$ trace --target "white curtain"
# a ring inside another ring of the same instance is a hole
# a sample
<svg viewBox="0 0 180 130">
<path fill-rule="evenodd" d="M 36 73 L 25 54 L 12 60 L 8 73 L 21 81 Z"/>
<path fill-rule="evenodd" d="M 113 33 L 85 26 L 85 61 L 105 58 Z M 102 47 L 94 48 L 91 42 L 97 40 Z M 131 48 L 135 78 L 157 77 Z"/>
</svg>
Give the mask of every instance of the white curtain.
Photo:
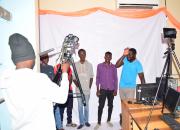
<svg viewBox="0 0 180 130">
<path fill-rule="evenodd" d="M 73 34 L 79 37 L 80 48 L 84 48 L 87 52 L 87 60 L 93 64 L 94 74 L 94 80 L 93 85 L 91 90 L 90 105 L 90 122 L 97 122 L 97 117 L 98 99 L 96 96 L 96 87 L 95 83 L 96 79 L 96 68 L 98 63 L 104 62 L 104 53 L 107 51 L 111 51 L 113 55 L 112 63 L 115 63 L 122 54 L 125 47 L 136 48 L 137 52 L 137 58 L 142 62 L 144 70 L 146 82 L 149 83 L 155 82 L 155 78 L 161 75 L 164 63 L 164 59 L 163 59 L 165 48 L 166 50 L 166 44 L 162 44 L 161 34 L 162 32 L 162 28 L 166 26 L 166 19 L 165 14 L 159 13 L 153 16 L 146 18 L 137 19 L 120 17 L 109 14 L 101 11 L 98 11 L 89 15 L 78 17 L 55 15 L 49 14 L 40 16 L 40 48 L 41 52 L 45 51 L 54 47 L 55 51 L 50 53 L 51 54 L 60 51 L 64 38 L 69 34 Z M 120 101 L 119 95 L 114 100 L 114 107 L 112 115 L 112 121 L 119 121 L 119 113 L 121 112 Z M 78 118 L 77 103 L 75 98 L 74 103 L 73 116 L 73 120 L 78 123 Z M 102 122 L 107 120 L 107 104 L 105 106 L 102 117 Z M 54 66 L 56 64 L 55 61 L 59 55 L 51 57 L 50 64 Z M 73 55 L 75 61 L 79 60 L 78 55 Z M 118 75 L 120 78 L 121 69 L 118 69 Z M 137 84 L 139 81 L 137 78 Z"/>
</svg>

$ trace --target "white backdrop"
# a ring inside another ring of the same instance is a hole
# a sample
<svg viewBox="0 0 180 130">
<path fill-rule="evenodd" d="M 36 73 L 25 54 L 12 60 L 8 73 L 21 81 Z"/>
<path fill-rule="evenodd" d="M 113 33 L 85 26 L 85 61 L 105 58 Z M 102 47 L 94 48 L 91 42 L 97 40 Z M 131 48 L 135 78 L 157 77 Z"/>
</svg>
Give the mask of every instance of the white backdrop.
<svg viewBox="0 0 180 130">
<path fill-rule="evenodd" d="M 122 54 L 125 47 L 132 47 L 137 49 L 137 57 L 142 63 L 144 68 L 145 78 L 147 83 L 155 82 L 155 78 L 161 75 L 164 63 L 163 54 L 166 48 L 166 44 L 162 44 L 161 35 L 162 29 L 166 24 L 166 16 L 162 13 L 157 14 L 151 17 L 138 19 L 125 18 L 112 15 L 101 11 L 96 12 L 85 16 L 77 17 L 57 15 L 48 14 L 40 16 L 40 46 L 41 52 L 53 48 L 56 50 L 53 53 L 60 51 L 63 42 L 66 35 L 73 34 L 79 37 L 80 48 L 84 48 L 87 52 L 87 59 L 93 64 L 94 74 L 94 80 L 93 85 L 91 90 L 90 105 L 90 122 L 97 122 L 97 117 L 98 99 L 96 96 L 96 88 L 95 84 L 96 78 L 96 68 L 98 63 L 104 62 L 104 53 L 107 51 L 111 51 L 113 55 L 112 63 L 115 63 Z M 112 115 L 112 121 L 119 121 L 119 113 L 121 112 L 120 105 L 119 94 L 114 100 L 114 107 Z M 79 122 L 78 118 L 77 103 L 75 98 L 73 113 L 73 120 L 77 123 Z M 106 105 L 103 112 L 102 121 L 107 121 L 107 105 Z M 54 60 L 58 58 L 55 56 L 50 59 L 50 64 L 54 66 L 56 64 Z M 73 55 L 75 61 L 79 60 L 78 55 Z M 120 76 L 121 69 L 118 69 L 118 76 Z M 139 80 L 136 81 L 139 83 Z"/>
</svg>

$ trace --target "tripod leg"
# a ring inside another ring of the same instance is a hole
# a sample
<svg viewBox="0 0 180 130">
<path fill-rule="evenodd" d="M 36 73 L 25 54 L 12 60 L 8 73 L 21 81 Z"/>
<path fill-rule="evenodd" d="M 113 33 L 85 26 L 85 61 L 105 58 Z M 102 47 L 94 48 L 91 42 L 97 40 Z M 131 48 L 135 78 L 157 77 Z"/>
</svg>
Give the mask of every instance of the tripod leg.
<svg viewBox="0 0 180 130">
<path fill-rule="evenodd" d="M 171 65 L 170 61 L 171 63 L 170 57 L 171 59 L 170 55 L 171 57 L 171 52 L 169 51 L 167 55 L 167 58 L 165 64 L 166 66 L 164 71 L 164 73 L 166 69 L 165 85 L 164 87 L 163 98 L 162 111 L 163 114 L 164 112 L 165 100 L 166 92 L 167 94 L 168 83 L 168 79 L 170 75 L 169 73 L 170 71 L 169 72 L 170 68 L 170 63 Z"/>
<path fill-rule="evenodd" d="M 167 57 L 163 68 L 160 80 L 158 86 L 156 93 L 155 98 L 153 102 L 153 106 L 150 111 L 148 118 L 148 120 L 145 126 L 144 130 L 148 130 L 148 125 L 150 121 L 152 113 L 153 112 L 156 101 L 160 86 L 161 86 L 161 82 L 163 77 L 165 73 L 166 70 L 166 76 L 165 91 L 166 91 L 168 83 L 167 85 L 168 81 L 169 73 L 168 75 L 169 71 L 170 65 L 170 51 L 168 51 Z M 163 103 L 162 112 L 163 114 L 164 107 L 165 103 L 164 105 L 165 99 L 165 94 L 163 94 Z"/>
<path fill-rule="evenodd" d="M 71 65 L 72 65 L 75 77 L 78 84 L 78 88 L 80 92 L 82 100 L 84 106 L 86 106 L 86 103 L 85 96 L 82 89 L 80 81 L 78 75 L 75 64 L 73 58 L 71 58 L 70 61 Z"/>
<path fill-rule="evenodd" d="M 172 52 L 174 53 L 172 53 L 177 65 L 179 70 L 180 70 L 180 64 L 176 55 L 174 51 Z"/>
</svg>

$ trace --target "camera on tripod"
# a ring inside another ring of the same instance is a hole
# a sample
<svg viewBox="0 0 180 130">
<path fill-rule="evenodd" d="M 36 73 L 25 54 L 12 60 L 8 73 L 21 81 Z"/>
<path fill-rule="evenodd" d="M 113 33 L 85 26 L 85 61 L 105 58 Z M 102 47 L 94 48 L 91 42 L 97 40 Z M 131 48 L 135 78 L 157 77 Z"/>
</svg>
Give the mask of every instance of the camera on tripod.
<svg viewBox="0 0 180 130">
<path fill-rule="evenodd" d="M 175 39 L 176 37 L 177 32 L 175 28 L 163 28 L 164 39 L 165 38 L 171 38 Z"/>
<path fill-rule="evenodd" d="M 177 32 L 175 28 L 163 28 L 163 32 L 164 38 L 166 38 L 168 46 L 173 50 L 175 49 L 175 46 L 174 39 L 176 39 L 176 36 Z"/>
<path fill-rule="evenodd" d="M 78 37 L 72 34 L 67 35 L 64 39 L 64 40 L 61 50 L 61 55 L 60 60 L 61 62 L 65 62 L 70 59 L 75 52 L 75 48 L 76 50 L 79 46 L 79 42 L 78 44 L 79 38 Z"/>
<path fill-rule="evenodd" d="M 75 49 L 78 49 L 79 45 L 78 40 L 79 42 L 79 38 L 76 36 L 72 34 L 67 35 L 64 39 L 64 42 L 63 42 L 60 54 L 57 60 L 60 59 L 60 64 L 65 63 L 63 62 L 68 62 L 72 65 L 74 74 L 78 85 L 78 88 L 80 92 L 80 96 L 76 96 L 79 97 L 83 98 L 82 99 L 82 102 L 85 107 L 86 105 L 86 103 L 85 96 L 82 89 L 80 81 L 78 75 L 74 61 L 72 56 L 75 52 Z M 56 84 L 60 84 L 61 80 L 61 76 L 62 72 L 60 66 L 58 70 L 58 71 L 55 76 L 53 80 L 53 82 L 58 83 Z"/>
</svg>

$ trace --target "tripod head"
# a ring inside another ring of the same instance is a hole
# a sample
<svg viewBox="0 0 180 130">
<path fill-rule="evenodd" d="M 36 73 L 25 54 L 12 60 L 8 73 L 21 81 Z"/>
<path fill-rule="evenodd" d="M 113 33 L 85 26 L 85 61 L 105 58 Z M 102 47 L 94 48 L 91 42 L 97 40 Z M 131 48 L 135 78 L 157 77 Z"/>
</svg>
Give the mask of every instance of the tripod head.
<svg viewBox="0 0 180 130">
<path fill-rule="evenodd" d="M 78 49 L 79 45 L 78 40 L 79 42 L 79 38 L 76 36 L 72 34 L 67 35 L 64 39 L 64 42 L 63 42 L 61 50 L 59 56 L 57 60 L 60 59 L 60 63 L 66 62 L 67 61 L 71 59 L 73 54 L 75 53 L 75 49 Z"/>
</svg>

